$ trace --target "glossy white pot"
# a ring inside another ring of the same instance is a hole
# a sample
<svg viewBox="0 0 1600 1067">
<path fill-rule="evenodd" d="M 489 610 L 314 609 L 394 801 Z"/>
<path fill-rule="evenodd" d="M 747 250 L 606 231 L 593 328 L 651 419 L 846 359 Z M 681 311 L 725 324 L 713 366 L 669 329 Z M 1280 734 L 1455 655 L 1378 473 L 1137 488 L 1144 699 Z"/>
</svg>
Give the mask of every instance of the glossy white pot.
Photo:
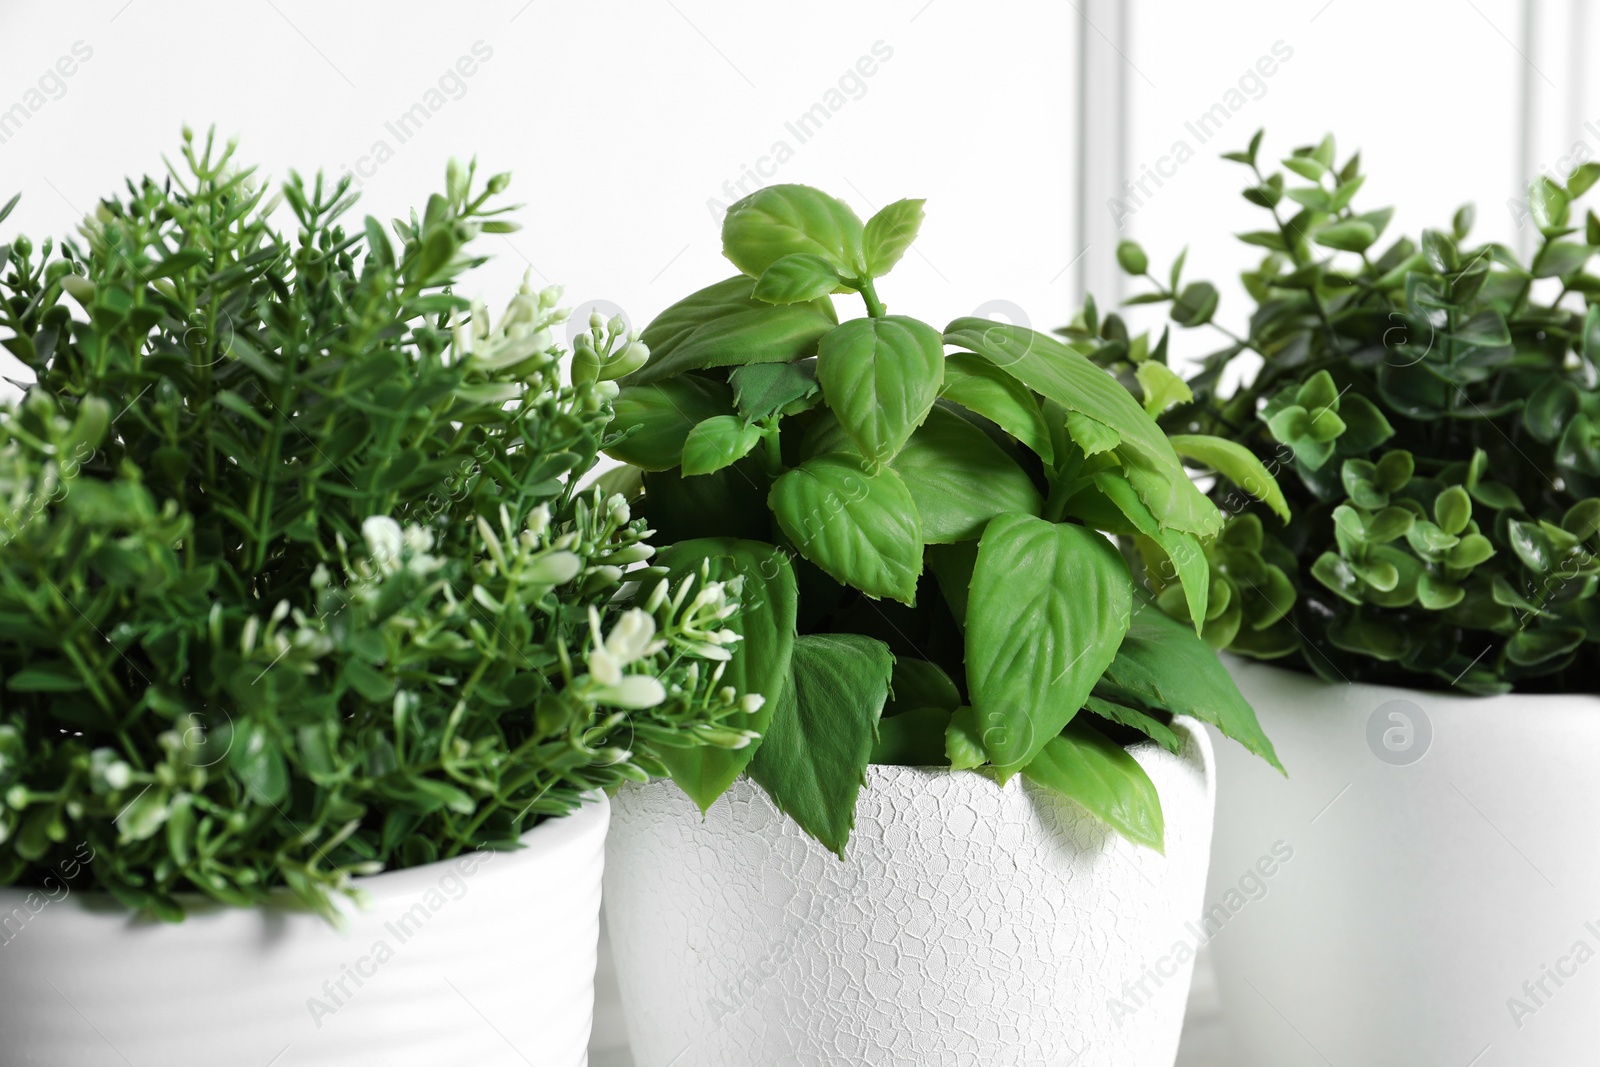
<svg viewBox="0 0 1600 1067">
<path fill-rule="evenodd" d="M 1178 720 L 1188 742 L 1181 758 L 1148 744 L 1134 752 L 1159 789 L 1166 815 L 1166 856 L 1130 845 L 1065 800 L 1014 778 L 1004 789 L 974 772 L 871 766 L 843 862 L 799 831 L 749 780 L 741 779 L 704 817 L 669 783 L 623 788 L 617 797 L 605 879 L 608 919 L 636 1067 L 1172 1067 L 1192 968 L 1193 940 L 1183 926 L 1199 911 L 1213 809 L 1211 745 L 1196 723 Z"/>
<path fill-rule="evenodd" d="M 99 894 L 69 892 L 61 881 L 48 893 L 7 889 L 0 896 L 0 1065 L 240 1067 L 414 1067 L 465 1064 L 482 1067 L 583 1067 L 590 1027 L 601 877 L 609 808 L 603 796 L 570 816 L 545 822 L 524 836 L 524 850 L 480 854 L 358 880 L 372 900 L 368 911 L 350 910 L 342 932 L 304 911 L 199 906 L 179 925 L 135 921 Z"/>
<path fill-rule="evenodd" d="M 1291 775 L 1288 780 L 1229 751 L 1219 751 L 1217 824 L 1208 901 L 1238 904 L 1219 913 L 1212 949 L 1227 1016 L 1246 1063 L 1258 1067 L 1415 1067 L 1420 1064 L 1496 1067 L 1594 1064 L 1600 1005 L 1600 835 L 1600 700 L 1592 696 L 1509 696 L 1480 698 L 1362 685 L 1332 685 L 1270 666 L 1236 661 L 1229 664 Z M 1293 855 L 1262 878 L 1255 865 L 1276 847 Z"/>
</svg>

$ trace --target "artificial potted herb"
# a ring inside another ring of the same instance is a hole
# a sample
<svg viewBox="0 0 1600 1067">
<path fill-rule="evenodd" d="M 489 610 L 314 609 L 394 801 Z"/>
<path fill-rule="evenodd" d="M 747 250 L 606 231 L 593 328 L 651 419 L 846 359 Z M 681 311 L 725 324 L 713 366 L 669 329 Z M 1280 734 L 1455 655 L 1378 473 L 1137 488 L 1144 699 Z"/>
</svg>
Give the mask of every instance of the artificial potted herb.
<svg viewBox="0 0 1600 1067">
<path fill-rule="evenodd" d="M 560 382 L 556 290 L 521 290 L 499 321 L 455 293 L 475 235 L 511 227 L 491 200 L 507 183 L 456 165 L 420 218 L 344 229 L 349 187 L 290 179 L 281 189 L 299 236 L 275 230 L 265 187 L 223 147 L 185 137 L 182 166 L 99 205 L 76 241 L 0 245 L 0 341 L 36 375 L 0 427 L 0 941 L 0 1041 L 16 1062 L 218 1062 L 581 1063 L 588 1034 L 607 801 L 601 791 L 660 770 L 661 750 L 745 743 L 723 720 L 749 709 L 718 683 L 733 588 L 645 568 L 652 551 L 619 494 L 579 487 L 607 432 L 614 377 L 643 361 L 644 348 L 607 326 L 588 334 L 589 381 Z"/>
<path fill-rule="evenodd" d="M 1357 156 L 1338 164 L 1333 139 L 1293 151 L 1279 172 L 1259 164 L 1260 135 L 1232 158 L 1252 171 L 1245 197 L 1272 214 L 1271 226 L 1241 236 L 1267 254 L 1243 279 L 1252 301 L 1247 333 L 1231 334 L 1188 383 L 1193 399 L 1163 417 L 1168 432 L 1215 434 L 1246 448 L 1278 476 L 1292 520 L 1220 485 L 1212 495 L 1234 517 L 1209 549 L 1214 583 L 1228 607 L 1206 624 L 1207 639 L 1237 655 L 1235 677 L 1262 717 L 1294 777 L 1269 780 L 1244 762 L 1221 755 L 1213 899 L 1280 839 L 1295 851 L 1266 898 L 1216 938 L 1215 954 L 1231 1023 L 1253 1064 L 1470 1061 L 1491 1045 L 1502 1063 L 1579 1062 L 1589 1056 L 1600 990 L 1565 981 L 1593 947 L 1592 909 L 1564 893 L 1600 881 L 1593 849 L 1579 848 L 1595 816 L 1589 753 L 1600 745 L 1597 661 L 1600 500 L 1600 279 L 1586 269 L 1600 241 L 1600 218 L 1576 218 L 1571 204 L 1600 177 L 1600 164 L 1585 163 L 1563 184 L 1540 177 L 1522 210 L 1541 238 L 1530 261 L 1497 242 L 1472 242 L 1473 209 L 1457 211 L 1448 230 L 1385 239 L 1391 212 L 1354 206 L 1363 179 Z M 1211 284 L 1149 277 L 1142 249 L 1125 244 L 1122 265 L 1152 284 L 1140 301 L 1167 302 L 1179 327 L 1211 324 L 1219 299 Z M 1161 605 L 1182 615 L 1180 593 L 1155 574 Z M 1236 360 L 1260 360 L 1239 386 L 1222 388 Z"/>
<path fill-rule="evenodd" d="M 746 605 L 729 677 L 766 702 L 741 725 L 762 738 L 741 749 L 678 751 L 663 757 L 685 795 L 661 786 L 620 791 L 607 866 L 608 918 L 636 1057 L 663 1063 L 687 1047 L 693 1063 L 725 1065 L 789 1061 L 1040 1062 L 1095 1047 L 1157 1059 L 1174 1055 L 1192 954 L 1167 937 L 1197 910 L 1209 833 L 1210 748 L 1195 719 L 1213 722 L 1271 763 L 1274 750 L 1197 630 L 1210 592 L 1203 551 L 1223 516 L 1193 485 L 1157 423 L 1077 345 L 988 320 L 958 319 L 943 330 L 887 311 L 875 286 L 912 244 L 924 215 L 921 200 L 899 200 L 863 223 L 846 204 L 810 187 L 780 184 L 733 204 L 723 225 L 724 252 L 741 272 L 665 309 L 643 333 L 651 358 L 624 381 L 610 454 L 641 469 L 639 506 L 669 546 L 660 559 L 670 572 L 744 576 Z M 1167 549 L 1191 599 L 1192 618 L 1178 623 L 1142 601 L 1109 535 L 1141 532 Z M 830 294 L 859 293 L 867 315 L 839 322 Z M 1144 976 L 1159 940 L 1163 978 Z M 1250 459 L 1250 480 L 1261 489 L 1272 480 Z"/>
</svg>

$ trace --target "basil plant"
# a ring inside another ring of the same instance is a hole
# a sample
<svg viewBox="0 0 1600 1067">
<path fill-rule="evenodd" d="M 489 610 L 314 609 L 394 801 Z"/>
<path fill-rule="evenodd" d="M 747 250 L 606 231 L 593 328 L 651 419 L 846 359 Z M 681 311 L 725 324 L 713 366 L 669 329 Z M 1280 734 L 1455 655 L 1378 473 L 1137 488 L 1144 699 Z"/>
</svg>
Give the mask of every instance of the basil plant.
<svg viewBox="0 0 1600 1067">
<path fill-rule="evenodd" d="M 1242 278 L 1253 303 L 1245 336 L 1228 332 L 1162 419 L 1170 432 L 1216 434 L 1244 448 L 1282 479 L 1283 496 L 1270 507 L 1219 485 L 1211 495 L 1234 516 L 1209 550 L 1213 586 L 1230 605 L 1204 631 L 1211 644 L 1250 656 L 1290 661 L 1330 678 L 1497 693 L 1514 689 L 1592 691 L 1600 631 L 1600 393 L 1600 279 L 1587 268 L 1600 243 L 1600 216 L 1576 217 L 1572 204 L 1600 178 L 1600 164 L 1586 162 L 1563 184 L 1542 177 L 1533 183 L 1524 214 L 1541 238 L 1527 262 L 1503 244 L 1472 242 L 1473 210 L 1462 207 L 1449 228 L 1381 241 L 1393 209 L 1361 210 L 1354 203 L 1364 180 L 1357 154 L 1338 164 L 1333 138 L 1294 150 L 1278 171 L 1262 167 L 1259 132 L 1246 150 L 1225 156 L 1251 170 L 1244 197 L 1270 215 L 1270 225 L 1240 238 L 1265 250 L 1264 260 Z M 1118 253 L 1125 269 L 1150 281 L 1151 289 L 1131 302 L 1167 304 L 1178 327 L 1215 326 L 1218 292 L 1206 281 L 1181 282 L 1182 257 L 1165 280 L 1151 277 L 1143 250 L 1127 242 Z M 1107 350 L 1108 362 L 1136 391 L 1146 374 L 1134 354 Z M 1260 361 L 1240 387 L 1223 389 L 1224 374 L 1241 356 Z M 1159 602 L 1176 617 L 1186 616 L 1180 592 L 1167 581 Z"/>
<path fill-rule="evenodd" d="M 741 640 L 728 664 L 733 686 L 766 698 L 740 725 L 761 738 L 745 748 L 663 751 L 671 776 L 705 809 L 745 770 L 814 838 L 842 854 L 868 764 L 933 766 L 1029 779 L 1075 801 L 1130 840 L 1160 849 L 1164 822 L 1155 788 L 1125 747 L 1148 738 L 1177 751 L 1174 713 L 1210 721 L 1272 763 L 1277 760 L 1253 713 L 1198 633 L 1212 592 L 1204 552 L 1223 522 L 1219 509 L 1192 485 L 1173 443 L 1118 383 L 1091 360 L 1093 344 L 1067 344 L 1027 329 L 968 317 L 939 328 L 888 311 L 875 287 L 913 243 L 924 215 L 922 200 L 899 200 L 863 223 L 847 204 L 805 185 L 773 185 L 732 205 L 723 224 L 724 254 L 741 273 L 696 292 L 663 311 L 643 332 L 649 361 L 624 379 L 609 454 L 638 468 L 642 509 L 668 547 L 658 561 L 672 573 L 745 578 Z M 1145 603 L 1109 534 L 1141 535 L 1163 552 L 1189 600 L 1182 624 Z M 866 314 L 839 321 L 831 296 L 858 294 Z"/>
<path fill-rule="evenodd" d="M 507 181 L 455 165 L 423 213 L 385 227 L 370 217 L 348 230 L 349 182 L 284 182 L 294 236 L 274 228 L 269 187 L 232 161 L 233 148 L 185 140 L 182 166 L 101 203 L 74 241 L 0 243 L 0 340 L 34 375 L 21 402 L 0 407 L 0 884 L 45 885 L 61 875 L 167 919 L 182 918 L 185 894 L 243 906 L 290 896 L 329 915 L 355 875 L 422 864 L 477 849 L 511 849 L 538 821 L 574 810 L 588 792 L 665 773 L 661 753 L 749 743 L 741 725 L 762 700 L 730 689 L 721 675 L 733 647 L 738 582 L 711 579 L 708 568 L 653 569 L 645 524 L 616 492 L 585 486 L 611 419 L 612 381 L 561 382 L 558 290 L 523 288 L 498 319 L 454 291 L 474 264 L 473 237 L 511 227 L 491 201 Z M 602 323 L 581 347 L 609 374 L 643 360 L 642 346 Z"/>
</svg>

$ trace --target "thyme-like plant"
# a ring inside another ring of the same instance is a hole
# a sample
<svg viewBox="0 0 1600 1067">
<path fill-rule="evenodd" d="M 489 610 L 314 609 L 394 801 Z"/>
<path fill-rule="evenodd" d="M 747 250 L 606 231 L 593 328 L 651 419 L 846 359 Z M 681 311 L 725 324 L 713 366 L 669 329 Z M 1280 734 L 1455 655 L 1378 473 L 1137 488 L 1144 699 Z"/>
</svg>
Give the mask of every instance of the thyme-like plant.
<svg viewBox="0 0 1600 1067">
<path fill-rule="evenodd" d="M 1377 250 L 1393 210 L 1358 211 L 1359 155 L 1337 165 L 1333 138 L 1293 151 L 1278 172 L 1259 165 L 1260 133 L 1245 151 L 1226 155 L 1252 171 L 1245 198 L 1271 214 L 1271 226 L 1240 238 L 1268 251 L 1260 266 L 1242 277 L 1254 303 L 1246 336 L 1231 335 L 1187 384 L 1186 401 L 1163 417 L 1168 430 L 1222 435 L 1250 450 L 1281 479 L 1294 518 L 1287 526 L 1220 486 L 1213 496 L 1237 516 L 1212 550 L 1213 585 L 1232 594 L 1206 631 L 1213 644 L 1261 658 L 1290 657 L 1329 678 L 1459 688 L 1479 694 L 1519 689 L 1586 691 L 1595 688 L 1600 605 L 1594 598 L 1600 566 L 1600 279 L 1586 269 L 1600 242 L 1600 217 L 1574 218 L 1572 204 L 1600 178 L 1600 164 L 1584 163 L 1563 185 L 1541 176 L 1531 187 L 1527 213 L 1541 241 L 1527 263 L 1503 244 L 1471 242 L 1472 207 L 1458 210 L 1448 231 L 1425 230 L 1417 242 L 1403 235 Z M 1209 282 L 1180 283 L 1181 259 L 1165 282 L 1149 275 L 1142 251 L 1130 242 L 1119 251 L 1123 266 L 1154 287 L 1132 302 L 1167 302 L 1179 327 L 1211 324 L 1219 298 Z M 1233 392 L 1218 390 L 1225 369 L 1247 352 L 1261 358 L 1261 368 Z M 1115 360 L 1131 386 L 1137 366 Z M 1161 602 L 1175 611 L 1178 597 L 1169 590 Z"/>
<path fill-rule="evenodd" d="M 22 401 L 0 415 L 0 883 L 36 882 L 66 858 L 92 855 L 92 881 L 128 905 L 178 919 L 184 892 L 248 906 L 283 890 L 327 914 L 351 875 L 414 865 L 477 848 L 511 848 L 538 820 L 572 811 L 586 792 L 664 772 L 660 752 L 747 744 L 746 732 L 720 724 L 757 704 L 722 685 L 737 586 L 686 573 L 669 588 L 622 496 L 578 487 L 606 436 L 615 377 L 645 355 L 615 324 L 596 324 L 586 337 L 591 369 L 575 387 L 559 380 L 557 289 L 521 289 L 499 321 L 454 293 L 477 234 L 511 228 L 492 201 L 508 176 L 477 186 L 473 168 L 451 164 L 446 190 L 390 233 L 372 218 L 348 231 L 349 185 L 291 179 L 281 187 L 296 233 L 275 230 L 265 187 L 208 138 L 199 146 L 185 134 L 183 165 L 100 204 L 75 241 L 0 244 L 0 341 L 37 375 Z"/>
<path fill-rule="evenodd" d="M 1209 583 L 1203 551 L 1223 517 L 1187 478 L 1172 441 L 1080 347 L 987 319 L 958 319 L 942 331 L 887 309 L 875 288 L 917 237 L 923 202 L 899 200 L 863 223 L 848 205 L 811 187 L 778 184 L 733 204 L 723 225 L 724 252 L 740 273 L 671 305 L 644 330 L 650 359 L 624 382 L 611 454 L 642 469 L 642 504 L 652 524 L 677 543 L 662 557 L 668 568 L 744 575 L 752 595 L 730 672 L 767 702 L 744 725 L 763 738 L 745 749 L 669 753 L 672 775 L 705 808 L 745 769 L 807 831 L 836 852 L 844 849 L 868 763 L 937 766 L 1027 777 L 1072 799 L 1134 842 L 1161 848 L 1164 822 L 1153 784 L 1123 746 L 1147 738 L 1176 747 L 1171 717 L 1182 712 L 1213 722 L 1268 760 L 1276 759 L 1250 708 L 1196 632 L 1145 606 L 1108 534 L 1143 534 L 1174 564 L 1196 624 L 1205 618 Z M 859 294 L 866 315 L 839 322 L 831 294 Z"/>
</svg>

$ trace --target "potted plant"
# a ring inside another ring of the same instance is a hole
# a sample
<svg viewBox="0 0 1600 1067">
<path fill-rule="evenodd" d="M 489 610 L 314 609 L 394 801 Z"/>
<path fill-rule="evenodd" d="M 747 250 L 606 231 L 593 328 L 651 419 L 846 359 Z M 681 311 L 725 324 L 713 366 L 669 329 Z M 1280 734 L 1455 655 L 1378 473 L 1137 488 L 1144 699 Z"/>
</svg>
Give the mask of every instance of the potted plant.
<svg viewBox="0 0 1600 1067">
<path fill-rule="evenodd" d="M 588 1034 L 607 802 L 602 791 L 661 770 L 661 751 L 745 744 L 748 735 L 724 722 L 750 706 L 720 684 L 735 586 L 688 575 L 669 584 L 619 493 L 579 487 L 607 433 L 614 377 L 645 359 L 644 347 L 603 323 L 588 334 L 589 381 L 561 384 L 555 289 L 520 291 L 498 322 L 456 293 L 476 234 L 511 228 L 492 201 L 507 182 L 452 163 L 446 190 L 390 233 L 372 218 L 348 231 L 349 186 L 291 178 L 281 188 L 298 236 L 275 230 L 265 187 L 223 147 L 184 135 L 183 165 L 98 206 L 75 241 L 0 245 L 0 341 L 37 376 L 0 423 L 0 927 L 0 1041 L 16 1062 L 345 1063 L 377 1057 L 387 1064 L 582 1062 Z"/>
<path fill-rule="evenodd" d="M 1095 1049 L 1091 1062 L 1159 1062 L 1175 1053 L 1192 955 L 1181 926 L 1198 909 L 1211 806 L 1210 749 L 1195 719 L 1212 722 L 1271 763 L 1273 748 L 1196 629 L 1209 612 L 1203 547 L 1222 523 L 1150 415 L 1088 357 L 1097 348 L 982 319 L 957 319 L 944 330 L 888 312 L 875 287 L 916 238 L 923 202 L 902 199 L 863 222 L 846 204 L 810 187 L 779 184 L 733 204 L 723 225 L 724 252 L 741 273 L 672 304 L 642 332 L 651 358 L 623 381 L 611 454 L 641 470 L 639 506 L 669 546 L 659 559 L 672 572 L 744 577 L 745 615 L 728 677 L 767 700 L 739 725 L 762 737 L 744 748 L 670 751 L 662 756 L 682 794 L 663 785 L 619 791 L 606 877 L 608 917 L 635 1055 L 644 1063 L 899 1062 L 1046 1062 Z M 1146 607 L 1109 535 L 1138 533 L 1166 549 L 1190 599 L 1185 623 Z M 1270 495 L 1271 477 L 1241 448 L 1233 471 Z M 867 315 L 838 321 L 833 293 L 858 293 Z"/>
<path fill-rule="evenodd" d="M 1597 944 L 1591 904 L 1573 892 L 1600 879 L 1592 849 L 1575 849 L 1596 813 L 1587 754 L 1600 740 L 1597 662 L 1600 498 L 1599 279 L 1586 268 L 1600 240 L 1600 218 L 1576 218 L 1571 204 L 1600 177 L 1600 164 L 1581 165 L 1564 184 L 1540 177 L 1524 208 L 1540 239 L 1530 261 L 1501 244 L 1472 242 L 1473 209 L 1457 211 L 1449 229 L 1382 240 L 1391 212 L 1354 206 L 1363 177 L 1356 157 L 1338 164 L 1333 139 L 1293 151 L 1279 171 L 1260 164 L 1260 135 L 1232 158 L 1252 171 L 1245 197 L 1272 214 L 1271 225 L 1242 239 L 1267 250 L 1260 267 L 1243 275 L 1252 302 L 1247 333 L 1231 334 L 1188 383 L 1193 400 L 1163 417 L 1169 432 L 1216 434 L 1248 449 L 1281 480 L 1291 522 L 1221 485 L 1212 497 L 1234 516 L 1209 550 L 1214 584 L 1231 606 L 1206 626 L 1208 640 L 1239 655 L 1234 672 L 1294 775 L 1286 782 L 1222 755 L 1212 897 L 1216 900 L 1277 841 L 1294 853 L 1263 899 L 1216 936 L 1215 956 L 1232 1026 L 1255 1064 L 1467 1062 L 1493 1048 L 1489 1063 L 1579 1062 L 1587 1056 L 1600 990 L 1566 981 Z M 1212 324 L 1218 295 L 1209 283 L 1150 278 L 1141 248 L 1123 246 L 1123 266 L 1152 283 L 1143 301 L 1167 302 L 1178 326 Z M 1242 356 L 1261 361 L 1237 388 L 1221 385 Z M 1181 614 L 1180 591 L 1167 587 L 1158 601 Z"/>
</svg>

